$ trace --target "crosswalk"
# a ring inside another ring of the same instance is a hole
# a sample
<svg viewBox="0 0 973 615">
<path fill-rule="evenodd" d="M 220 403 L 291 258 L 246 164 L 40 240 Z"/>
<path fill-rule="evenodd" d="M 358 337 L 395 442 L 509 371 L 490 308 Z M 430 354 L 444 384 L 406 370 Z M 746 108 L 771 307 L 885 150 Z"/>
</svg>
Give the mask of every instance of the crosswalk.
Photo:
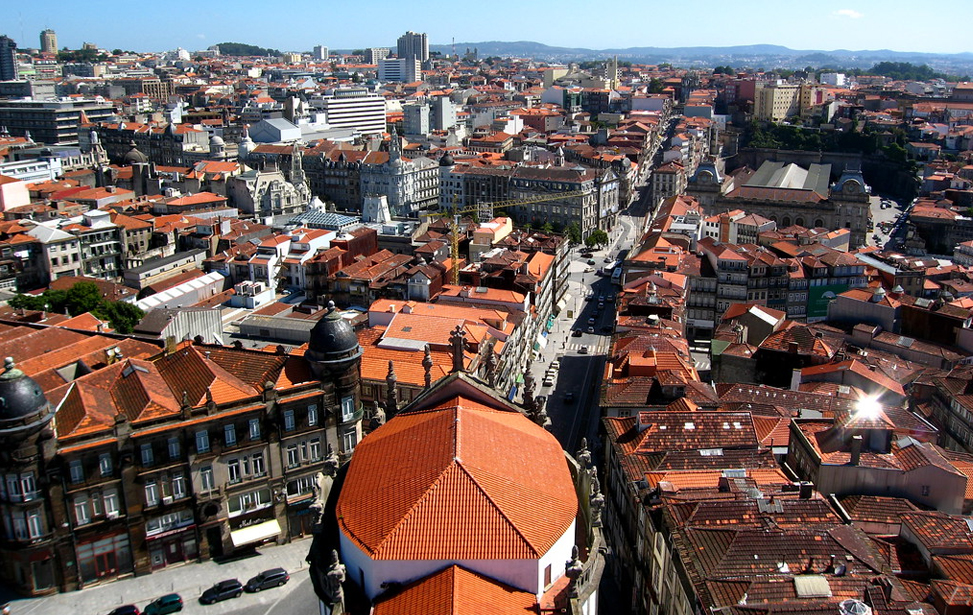
<svg viewBox="0 0 973 615">
<path fill-rule="evenodd" d="M 600 336 L 593 342 L 588 342 L 574 341 L 567 343 L 566 348 L 567 352 L 577 352 L 583 347 L 587 347 L 589 354 L 606 354 L 610 346 L 610 336 Z"/>
</svg>

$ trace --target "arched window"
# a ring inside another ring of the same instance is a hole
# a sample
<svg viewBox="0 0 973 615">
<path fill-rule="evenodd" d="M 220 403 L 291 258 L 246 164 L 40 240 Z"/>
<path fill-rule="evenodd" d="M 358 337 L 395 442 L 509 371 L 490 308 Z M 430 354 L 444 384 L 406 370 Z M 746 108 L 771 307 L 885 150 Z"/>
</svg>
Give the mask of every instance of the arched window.
<svg viewBox="0 0 973 615">
<path fill-rule="evenodd" d="M 816 219 L 814 224 L 816 228 L 824 227 L 824 223 L 823 223 L 822 219 L 818 218 L 819 219 Z"/>
<path fill-rule="evenodd" d="M 795 221 L 795 224 L 799 226 L 805 226 L 805 223 L 803 218 L 802 217 L 798 217 Z"/>
<path fill-rule="evenodd" d="M 791 220 L 789 216 L 784 216 L 782 220 L 782 224 L 784 228 L 791 226 Z"/>
</svg>

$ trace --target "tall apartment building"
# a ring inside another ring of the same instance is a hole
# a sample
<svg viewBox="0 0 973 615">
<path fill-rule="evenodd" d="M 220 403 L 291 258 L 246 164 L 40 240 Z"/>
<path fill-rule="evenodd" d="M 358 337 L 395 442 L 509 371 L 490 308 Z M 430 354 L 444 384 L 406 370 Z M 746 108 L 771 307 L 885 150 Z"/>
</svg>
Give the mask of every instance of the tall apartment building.
<svg viewBox="0 0 973 615">
<path fill-rule="evenodd" d="M 313 59 L 321 61 L 329 59 L 329 49 L 327 46 L 319 45 L 314 46 L 312 55 Z"/>
<path fill-rule="evenodd" d="M 321 101 L 330 128 L 346 128 L 353 129 L 362 134 L 380 133 L 386 131 L 386 120 L 385 101 L 383 97 L 364 88 L 343 88 L 331 90 Z"/>
<path fill-rule="evenodd" d="M 399 58 L 410 59 L 415 59 L 425 63 L 429 58 L 428 40 L 426 33 L 417 33 L 409 31 L 397 39 L 397 54 Z"/>
<path fill-rule="evenodd" d="M 18 78 L 18 72 L 16 58 L 16 51 L 17 47 L 16 42 L 5 35 L 0 36 L 0 81 L 14 80 Z"/>
<path fill-rule="evenodd" d="M 437 130 L 447 130 L 455 126 L 457 121 L 456 109 L 451 100 L 448 96 L 438 96 L 431 99 L 431 119 L 432 129 Z"/>
<path fill-rule="evenodd" d="M 58 49 L 58 43 L 57 36 L 54 30 L 50 29 L 45 29 L 40 34 L 40 48 L 43 53 L 57 53 Z"/>
<path fill-rule="evenodd" d="M 395 59 L 383 59 L 378 62 L 378 80 L 381 82 L 399 82 L 410 83 L 418 80 L 421 74 L 420 61 L 416 59 L 402 58 Z"/>
<path fill-rule="evenodd" d="M 390 50 L 389 48 L 366 48 L 364 55 L 364 62 L 367 64 L 377 64 L 382 60 L 388 57 Z"/>
<path fill-rule="evenodd" d="M 429 134 L 430 130 L 430 108 L 428 104 L 422 103 L 412 103 L 403 105 L 403 128 L 405 136 L 425 136 Z"/>
<path fill-rule="evenodd" d="M 34 140 L 49 145 L 78 144 L 78 129 L 81 113 L 85 112 L 90 122 L 95 123 L 108 120 L 114 113 L 112 104 L 86 99 L 78 100 L 42 101 L 28 101 L 18 100 L 0 101 L 0 126 L 5 126 L 14 136 L 24 136 L 28 130 Z"/>
</svg>

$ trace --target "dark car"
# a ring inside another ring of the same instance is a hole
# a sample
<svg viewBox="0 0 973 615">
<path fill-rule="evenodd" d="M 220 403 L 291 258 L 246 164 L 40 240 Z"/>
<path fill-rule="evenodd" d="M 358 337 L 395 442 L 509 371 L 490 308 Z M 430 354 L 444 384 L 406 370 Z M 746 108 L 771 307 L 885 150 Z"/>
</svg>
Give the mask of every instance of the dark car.
<svg viewBox="0 0 973 615">
<path fill-rule="evenodd" d="M 243 592 L 243 586 L 238 580 L 234 579 L 222 581 L 204 591 L 198 601 L 203 604 L 212 604 L 219 601 L 239 597 Z"/>
<path fill-rule="evenodd" d="M 594 260 L 593 259 L 589 259 L 587 262 L 588 265 L 593 266 L 596 264 Z"/>
<path fill-rule="evenodd" d="M 573 403 L 575 396 L 573 392 L 570 391 L 565 393 L 564 397 L 564 401 L 567 403 Z"/>
<path fill-rule="evenodd" d="M 136 605 L 130 605 L 124 605 L 117 607 L 111 611 L 108 615 L 140 615 L 140 611 Z"/>
<path fill-rule="evenodd" d="M 572 331 L 572 336 L 575 337 L 580 337 L 582 334 L 582 330 L 579 328 L 577 328 Z"/>
<path fill-rule="evenodd" d="M 177 594 L 173 593 L 162 596 L 154 601 L 147 605 L 143 612 L 143 615 L 164 615 L 176 612 L 181 611 L 183 607 L 183 602 L 181 597 Z"/>
<path fill-rule="evenodd" d="M 281 586 L 285 584 L 289 581 L 289 575 L 286 570 L 279 568 L 274 568 L 262 572 L 248 580 L 244 588 L 246 592 L 258 592 L 264 589 Z"/>
</svg>

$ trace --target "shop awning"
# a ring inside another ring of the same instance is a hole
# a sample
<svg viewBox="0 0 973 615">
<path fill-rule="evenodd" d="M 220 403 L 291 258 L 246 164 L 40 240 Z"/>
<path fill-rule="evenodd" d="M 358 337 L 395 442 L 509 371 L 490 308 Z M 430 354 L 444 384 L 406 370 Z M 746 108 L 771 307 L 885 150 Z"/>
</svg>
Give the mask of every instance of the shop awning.
<svg viewBox="0 0 973 615">
<path fill-rule="evenodd" d="M 281 534 L 281 529 L 278 521 L 275 519 L 230 532 L 231 540 L 235 548 L 260 541 Z"/>
<path fill-rule="evenodd" d="M 557 302 L 557 303 L 555 307 L 555 311 L 559 313 L 566 307 L 566 302 L 563 298 Z"/>
<path fill-rule="evenodd" d="M 542 331 L 544 332 L 539 333 L 537 339 L 537 345 L 541 348 L 545 348 L 547 344 L 547 340 L 546 331 Z"/>
</svg>

